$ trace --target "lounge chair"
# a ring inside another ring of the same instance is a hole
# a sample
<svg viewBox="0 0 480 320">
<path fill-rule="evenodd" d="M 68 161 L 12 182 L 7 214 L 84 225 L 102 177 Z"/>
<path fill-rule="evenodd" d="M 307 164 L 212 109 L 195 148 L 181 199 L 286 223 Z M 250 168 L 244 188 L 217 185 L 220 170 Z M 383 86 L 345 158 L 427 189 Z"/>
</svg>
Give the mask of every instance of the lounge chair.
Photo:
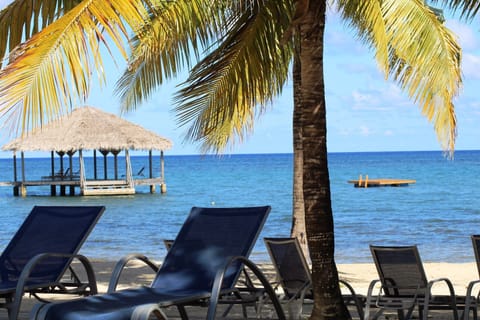
<svg viewBox="0 0 480 320">
<path fill-rule="evenodd" d="M 8 310 L 9 320 L 17 319 L 23 295 L 27 292 L 37 297 L 39 293 L 67 293 L 84 295 L 97 294 L 97 288 L 93 270 L 86 257 L 76 254 L 106 208 L 102 206 L 35 206 L 25 220 L 0 256 L 0 272 L 1 276 L 0 289 L 0 297 L 6 300 L 0 306 Z M 74 258 L 80 260 L 84 267 L 88 278 L 86 283 L 81 283 L 73 272 L 74 281 L 66 283 L 62 278 Z"/>
<path fill-rule="evenodd" d="M 225 299 L 229 296 L 236 298 L 236 291 L 234 287 L 243 265 L 252 270 L 264 286 L 267 293 L 273 300 L 279 319 L 284 319 L 283 311 L 269 283 L 257 267 L 247 258 L 253 247 L 270 210 L 270 206 L 263 207 L 227 208 L 202 208 L 194 207 L 181 229 L 159 268 L 146 257 L 141 255 L 131 255 L 119 261 L 112 274 L 107 294 L 94 296 L 58 303 L 38 305 L 32 314 L 32 318 L 61 320 L 86 318 L 91 319 L 147 319 L 151 315 L 164 319 L 162 308 L 176 305 L 183 320 L 188 318 L 184 306 L 196 303 L 208 306 L 207 319 L 214 319 L 219 298 Z M 149 287 L 139 287 L 115 291 L 124 267 L 131 259 L 140 259 L 157 272 L 155 278 Z M 232 303 L 242 302 L 233 300 Z"/>
<path fill-rule="evenodd" d="M 260 314 L 263 301 L 263 296 L 265 292 L 262 288 L 256 287 L 252 279 L 252 277 L 249 273 L 247 268 L 242 268 L 241 274 L 237 282 L 236 286 L 238 290 L 236 293 L 239 294 L 239 299 L 242 299 L 242 291 L 248 293 L 249 297 L 242 302 L 243 312 L 244 317 L 247 318 L 247 311 L 246 307 L 250 306 L 255 308 L 258 316 Z M 172 247 L 174 240 L 172 239 L 163 239 L 164 245 L 167 251 Z M 227 316 L 233 306 L 227 298 L 226 304 L 230 304 L 230 307 L 225 310 L 221 317 L 224 318 Z M 220 304 L 224 303 L 220 298 L 219 303 Z"/>
<path fill-rule="evenodd" d="M 302 307 L 305 299 L 313 300 L 312 283 L 310 269 L 304 256 L 297 238 L 264 238 L 267 249 L 277 274 L 278 282 L 283 291 L 284 299 L 287 305 L 291 318 L 296 319 L 300 318 L 302 311 Z M 342 295 L 346 304 L 354 304 L 361 320 L 363 318 L 363 306 L 366 298 L 356 294 L 352 286 L 344 280 L 339 280 L 341 285 L 348 288 L 349 294 Z"/>
<path fill-rule="evenodd" d="M 447 278 L 441 278 L 429 281 L 428 282 L 418 250 L 416 246 L 370 246 L 371 251 L 379 277 L 379 279 L 371 282 L 368 290 L 365 314 L 365 319 L 376 319 L 386 310 L 396 311 L 400 319 L 410 319 L 416 306 L 418 308 L 419 318 L 426 320 L 429 315 L 429 310 L 451 310 L 454 319 L 458 319 L 457 305 L 463 307 L 465 303 L 465 297 L 460 297 L 456 296 L 451 281 Z M 445 295 L 432 295 L 432 286 L 441 284 L 448 289 L 449 294 Z M 375 306 L 379 309 L 372 316 L 370 313 L 371 306 Z M 374 296 L 373 291 L 380 286 L 379 294 Z"/>
<path fill-rule="evenodd" d="M 477 316 L 476 307 L 477 309 L 480 293 L 477 288 L 480 283 L 480 280 L 473 280 L 468 284 L 467 289 L 465 305 L 464 310 L 464 315 L 463 319 L 468 320 L 470 313 L 466 311 L 473 311 L 473 319 L 476 320 Z M 471 238 L 475 258 L 478 272 L 480 277 L 480 235 L 472 235 Z M 473 290 L 477 289 L 477 295 L 473 295 Z"/>
</svg>

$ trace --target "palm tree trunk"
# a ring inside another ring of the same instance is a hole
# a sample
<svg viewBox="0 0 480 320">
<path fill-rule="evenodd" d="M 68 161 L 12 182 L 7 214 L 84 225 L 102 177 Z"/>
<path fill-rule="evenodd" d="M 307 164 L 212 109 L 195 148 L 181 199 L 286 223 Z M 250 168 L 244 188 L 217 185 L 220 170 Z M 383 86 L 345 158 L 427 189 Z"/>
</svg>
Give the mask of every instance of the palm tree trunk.
<svg viewBox="0 0 480 320">
<path fill-rule="evenodd" d="M 302 142 L 301 113 L 301 94 L 300 90 L 301 86 L 301 66 L 299 57 L 300 49 L 300 41 L 296 41 L 295 47 L 296 51 L 293 63 L 293 96 L 294 100 L 293 121 L 293 148 L 294 152 L 293 167 L 293 209 L 292 220 L 291 237 L 294 237 L 298 239 L 304 255 L 308 261 L 310 260 L 307 242 L 306 234 L 305 215 L 303 193 L 303 147 Z"/>
<path fill-rule="evenodd" d="M 331 200 L 327 155 L 326 108 L 323 75 L 323 51 L 326 1 L 304 1 L 307 5 L 300 22 L 301 53 L 302 125 L 304 161 L 303 170 L 303 183 L 307 236 L 312 264 L 312 272 L 314 296 L 314 306 L 312 312 L 311 319 L 349 319 L 350 317 L 342 298 L 338 280 L 338 274 L 334 259 L 334 227 Z"/>
</svg>

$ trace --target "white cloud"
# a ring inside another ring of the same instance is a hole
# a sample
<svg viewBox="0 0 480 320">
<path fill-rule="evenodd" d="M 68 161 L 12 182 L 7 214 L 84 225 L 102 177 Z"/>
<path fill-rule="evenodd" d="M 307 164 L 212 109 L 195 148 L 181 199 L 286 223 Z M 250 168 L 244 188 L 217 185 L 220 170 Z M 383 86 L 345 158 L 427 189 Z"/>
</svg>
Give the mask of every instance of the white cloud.
<svg viewBox="0 0 480 320">
<path fill-rule="evenodd" d="M 462 66 L 462 70 L 464 75 L 469 78 L 476 79 L 480 79 L 480 56 L 467 53 L 463 53 Z"/>
<path fill-rule="evenodd" d="M 354 110 L 390 111 L 398 107 L 402 107 L 406 105 L 411 106 L 412 104 L 404 92 L 402 92 L 398 86 L 392 83 L 386 83 L 382 80 L 380 80 L 375 82 L 367 88 L 356 89 L 351 94 L 351 99 L 350 104 Z"/>
<path fill-rule="evenodd" d="M 359 127 L 360 131 L 360 135 L 364 136 L 368 136 L 372 135 L 373 132 L 372 132 L 370 128 L 364 125 L 363 125 Z"/>
<path fill-rule="evenodd" d="M 384 133 L 385 136 L 393 136 L 394 134 L 395 133 L 391 130 L 386 130 Z"/>
</svg>

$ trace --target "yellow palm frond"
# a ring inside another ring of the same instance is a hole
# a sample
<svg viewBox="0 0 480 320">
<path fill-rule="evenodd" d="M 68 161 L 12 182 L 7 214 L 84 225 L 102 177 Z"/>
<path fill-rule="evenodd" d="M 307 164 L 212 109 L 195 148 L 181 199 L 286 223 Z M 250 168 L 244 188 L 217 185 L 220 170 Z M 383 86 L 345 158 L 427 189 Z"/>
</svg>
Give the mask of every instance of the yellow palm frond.
<svg viewBox="0 0 480 320">
<path fill-rule="evenodd" d="M 77 5 L 82 0 L 16 0 L 0 11 L 0 68 L 2 64 L 1 57 L 6 56 L 8 52 L 12 50 L 23 41 L 27 40 L 33 35 L 57 19 Z"/>
<path fill-rule="evenodd" d="M 14 59 L 0 73 L 0 117 L 7 118 L 13 129 L 24 131 L 37 127 L 62 114 L 77 100 L 84 100 L 88 94 L 90 86 L 90 78 L 95 68 L 102 77 L 102 60 L 98 49 L 101 42 L 108 48 L 106 34 L 127 60 L 127 54 L 125 50 L 126 22 L 131 30 L 137 31 L 139 26 L 143 25 L 147 15 L 143 0 L 85 0 L 63 16 L 11 52 Z"/>
<path fill-rule="evenodd" d="M 134 47 L 127 69 L 117 83 L 117 92 L 121 98 L 122 111 L 128 111 L 132 110 L 152 93 L 155 88 L 162 84 L 165 80 L 175 76 L 181 68 L 190 66 L 192 52 L 197 59 L 201 49 L 207 45 L 215 33 L 221 9 L 215 6 L 222 3 L 219 1 L 209 2 L 201 0 L 182 0 L 176 1 L 159 3 L 150 21 L 132 42 Z"/>
<path fill-rule="evenodd" d="M 218 152 L 244 139 L 245 135 L 251 132 L 256 115 L 262 112 L 269 101 L 280 93 L 288 75 L 288 68 L 292 55 L 292 47 L 291 43 L 284 46 L 280 44 L 284 33 L 290 23 L 292 9 L 289 1 L 279 3 L 279 1 L 263 1 L 259 7 L 256 1 L 251 2 L 252 6 L 249 10 L 241 10 L 227 20 L 225 35 L 218 47 L 206 57 L 193 69 L 189 78 L 177 95 L 176 113 L 180 125 L 191 124 L 187 132 L 187 139 L 202 143 L 202 152 L 213 151 Z"/>
<path fill-rule="evenodd" d="M 456 119 L 454 109 L 453 100 L 456 96 L 462 83 L 460 68 L 461 50 L 453 34 L 443 25 L 441 20 L 431 8 L 421 0 L 386 0 L 382 1 L 374 0 L 363 1 L 341 0 L 338 5 L 346 11 L 342 14 L 350 20 L 351 25 L 356 27 L 363 40 L 376 50 L 378 63 L 387 77 L 391 76 L 420 107 L 422 112 L 433 125 L 444 150 L 453 151 L 456 137 Z M 386 48 L 388 53 L 388 59 L 384 60 Z"/>
<path fill-rule="evenodd" d="M 401 1 L 387 0 L 382 4 L 390 48 L 391 73 L 393 77 L 408 94 L 412 98 L 419 104 L 422 112 L 433 124 L 438 137 L 444 149 L 453 152 L 456 138 L 456 118 L 454 110 L 453 100 L 458 94 L 462 81 L 460 66 L 461 58 L 461 50 L 454 35 L 439 20 L 433 11 L 420 0 Z"/>
</svg>

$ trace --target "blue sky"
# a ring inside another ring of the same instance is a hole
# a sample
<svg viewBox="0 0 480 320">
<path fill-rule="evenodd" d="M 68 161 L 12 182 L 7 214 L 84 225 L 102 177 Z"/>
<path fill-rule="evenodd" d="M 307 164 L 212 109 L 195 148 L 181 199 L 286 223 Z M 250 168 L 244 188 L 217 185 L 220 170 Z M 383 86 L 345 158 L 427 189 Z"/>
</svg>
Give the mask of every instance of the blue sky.
<svg viewBox="0 0 480 320">
<path fill-rule="evenodd" d="M 385 80 L 383 75 L 378 69 L 372 53 L 366 46 L 356 39 L 353 31 L 348 28 L 334 12 L 328 12 L 325 42 L 325 79 L 327 108 L 328 152 L 389 151 L 422 150 L 442 150 L 432 126 L 421 114 L 420 110 L 394 82 Z M 471 23 L 466 23 L 451 16 L 446 12 L 446 25 L 455 32 L 463 49 L 463 69 L 464 85 L 459 96 L 455 101 L 458 127 L 457 150 L 480 149 L 479 129 L 480 119 L 480 99 L 476 96 L 480 83 L 480 63 L 479 22 L 477 18 Z M 225 151 L 225 153 L 278 153 L 292 152 L 292 83 L 290 80 L 285 87 L 282 95 L 275 100 L 265 113 L 257 119 L 254 131 L 243 143 Z M 199 145 L 183 142 L 183 134 L 187 128 L 177 128 L 172 108 L 175 86 L 185 80 L 186 72 L 163 86 L 147 101 L 134 112 L 126 115 L 125 118 L 172 140 L 175 146 L 166 154 L 198 154 Z M 119 100 L 113 93 L 114 84 L 123 70 L 122 60 L 118 60 L 118 68 L 106 58 L 107 85 L 101 90 L 94 78 L 93 88 L 87 104 L 119 115 Z M 0 9 L 8 1 L 0 0 Z"/>
</svg>

